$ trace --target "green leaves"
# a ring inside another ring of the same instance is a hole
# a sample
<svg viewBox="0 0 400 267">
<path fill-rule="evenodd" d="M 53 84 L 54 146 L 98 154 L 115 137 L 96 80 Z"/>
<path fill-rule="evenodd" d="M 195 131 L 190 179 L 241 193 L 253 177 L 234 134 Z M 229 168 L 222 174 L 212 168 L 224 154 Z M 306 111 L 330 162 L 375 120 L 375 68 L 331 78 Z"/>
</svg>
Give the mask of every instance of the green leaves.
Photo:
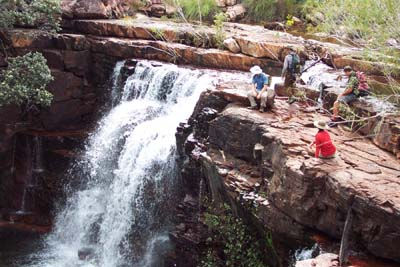
<svg viewBox="0 0 400 267">
<path fill-rule="evenodd" d="M 209 207 L 207 212 L 204 215 L 205 220 L 204 221 L 211 233 L 211 237 L 207 238 L 207 244 L 210 246 L 219 246 L 221 253 L 212 248 L 208 249 L 207 253 L 201 263 L 200 267 L 214 267 L 218 266 L 237 267 L 265 267 L 263 255 L 264 251 L 257 239 L 241 219 L 234 216 L 229 205 L 225 203 L 218 208 Z M 219 263 L 223 261 L 223 265 Z"/>
<path fill-rule="evenodd" d="M 224 22 L 228 21 L 227 20 L 227 16 L 225 13 L 221 12 L 214 16 L 214 29 L 216 30 L 215 37 L 215 42 L 218 48 L 222 49 L 224 48 L 224 44 L 223 43 L 226 37 L 226 34 L 224 30 Z"/>
<path fill-rule="evenodd" d="M 50 70 L 46 64 L 46 60 L 41 53 L 35 52 L 26 54 L 26 55 L 10 59 L 8 67 L 2 74 L 0 77 L 0 106 L 11 104 L 15 104 L 20 106 L 24 106 L 25 109 L 29 109 L 35 106 L 50 106 L 53 98 L 52 94 L 46 90 L 46 86 L 53 80 Z"/>
<path fill-rule="evenodd" d="M 14 26 L 37 27 L 40 29 L 52 31 L 56 31 L 60 30 L 61 13 L 60 0 L 30 0 L 32 1 L 24 0 L 0 0 L 0 30 L 6 30 Z"/>
<path fill-rule="evenodd" d="M 179 0 L 181 1 L 177 1 L 180 5 L 181 6 L 186 17 L 191 20 L 199 20 L 206 19 L 211 20 L 211 19 L 215 13 L 216 14 L 219 9 L 217 5 L 216 0 Z"/>
</svg>

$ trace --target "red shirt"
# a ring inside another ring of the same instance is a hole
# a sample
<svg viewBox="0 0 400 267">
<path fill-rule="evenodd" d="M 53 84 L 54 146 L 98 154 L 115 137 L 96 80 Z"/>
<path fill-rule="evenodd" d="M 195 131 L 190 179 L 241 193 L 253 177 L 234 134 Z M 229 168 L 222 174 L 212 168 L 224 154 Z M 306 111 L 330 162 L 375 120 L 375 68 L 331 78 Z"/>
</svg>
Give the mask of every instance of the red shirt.
<svg viewBox="0 0 400 267">
<path fill-rule="evenodd" d="M 315 140 L 316 148 L 315 157 L 319 157 L 321 153 L 322 157 L 328 157 L 334 155 L 336 151 L 336 147 L 333 144 L 331 140 L 330 136 L 328 132 L 324 130 L 317 133 Z"/>
</svg>

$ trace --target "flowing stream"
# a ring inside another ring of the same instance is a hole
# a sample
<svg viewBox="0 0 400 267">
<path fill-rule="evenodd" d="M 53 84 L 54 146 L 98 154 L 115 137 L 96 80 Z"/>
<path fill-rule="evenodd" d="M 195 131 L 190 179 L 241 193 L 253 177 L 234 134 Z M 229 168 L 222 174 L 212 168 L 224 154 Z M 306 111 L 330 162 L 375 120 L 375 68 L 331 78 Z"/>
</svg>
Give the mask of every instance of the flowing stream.
<svg viewBox="0 0 400 267">
<path fill-rule="evenodd" d="M 79 175 L 77 180 L 83 180 L 78 190 L 71 190 L 66 206 L 57 213 L 54 230 L 46 239 L 44 249 L 32 256 L 35 263 L 28 266 L 46 267 L 93 266 L 108 267 L 131 266 L 159 266 L 157 256 L 160 248 L 169 242 L 161 226 L 166 225 L 166 204 L 176 177 L 175 158 L 175 134 L 177 125 L 189 117 L 200 94 L 206 88 L 212 86 L 212 78 L 204 71 L 187 69 L 168 64 L 156 65 L 146 61 L 142 61 L 137 64 L 134 72 L 125 82 L 118 97 L 113 87 L 113 100 L 120 99 L 110 112 L 103 117 L 94 133 L 90 137 L 83 157 L 71 173 Z M 114 79 L 122 67 L 119 62 L 114 73 Z M 85 259 L 79 259 L 78 251 L 85 251 Z"/>
</svg>

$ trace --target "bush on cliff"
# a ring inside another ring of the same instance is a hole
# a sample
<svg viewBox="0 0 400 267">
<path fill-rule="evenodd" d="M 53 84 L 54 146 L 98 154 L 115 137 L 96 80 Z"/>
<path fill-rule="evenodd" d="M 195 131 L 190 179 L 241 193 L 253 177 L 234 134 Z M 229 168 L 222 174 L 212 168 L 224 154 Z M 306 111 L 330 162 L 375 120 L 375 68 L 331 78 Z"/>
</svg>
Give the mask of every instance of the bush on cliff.
<svg viewBox="0 0 400 267">
<path fill-rule="evenodd" d="M 13 58 L 10 58 L 8 66 L 1 74 L 0 79 L 0 106 L 11 104 L 15 104 L 21 107 L 21 111 L 23 116 L 30 112 L 34 111 L 40 107 L 50 106 L 53 96 L 50 92 L 46 90 L 47 85 L 53 80 L 50 70 L 46 63 L 46 59 L 39 53 L 33 52 L 25 55 Z"/>
<path fill-rule="evenodd" d="M 274 248 L 271 236 L 267 236 L 264 240 L 255 235 L 244 221 L 234 215 L 229 205 L 223 204 L 218 207 L 214 207 L 212 203 L 208 203 L 208 208 L 204 215 L 204 222 L 208 229 L 209 234 L 207 240 L 207 245 L 206 250 L 200 264 L 201 267 L 214 267 L 218 266 L 239 267 L 266 267 L 268 262 L 273 262 L 276 258 L 276 252 Z"/>
<path fill-rule="evenodd" d="M 7 38 L 7 32 L 14 27 L 32 27 L 47 31 L 52 33 L 60 29 L 61 11 L 60 0 L 0 0 L 0 55 L 8 67 L 0 73 L 0 107 L 5 105 L 14 104 L 20 106 L 22 118 L 26 120 L 26 115 L 39 110 L 40 107 L 50 106 L 53 96 L 50 92 L 46 90 L 47 85 L 53 80 L 50 70 L 45 59 L 41 53 L 35 52 L 31 52 L 19 57 L 12 58 L 8 57 L 14 52 L 9 40 Z"/>
<path fill-rule="evenodd" d="M 56 31 L 60 29 L 61 12 L 60 1 L 61 0 L 0 0 L 0 30 L 4 30 L 14 26 L 35 27 L 52 31 Z"/>
</svg>

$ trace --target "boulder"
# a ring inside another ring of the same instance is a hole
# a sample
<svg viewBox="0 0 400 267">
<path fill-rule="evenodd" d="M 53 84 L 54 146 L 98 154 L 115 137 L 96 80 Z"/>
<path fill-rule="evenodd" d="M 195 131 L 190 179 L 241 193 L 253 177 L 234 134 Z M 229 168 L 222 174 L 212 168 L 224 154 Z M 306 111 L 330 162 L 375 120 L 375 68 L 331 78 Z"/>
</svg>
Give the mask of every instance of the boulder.
<svg viewBox="0 0 400 267">
<path fill-rule="evenodd" d="M 166 6 L 162 4 L 153 4 L 151 7 L 150 11 L 152 16 L 159 17 L 161 17 L 166 14 Z"/>
<path fill-rule="evenodd" d="M 82 248 L 78 250 L 78 258 L 81 260 L 89 260 L 94 257 L 95 250 L 93 248 L 87 247 L 86 248 Z"/>
<path fill-rule="evenodd" d="M 120 18 L 128 14 L 130 7 L 130 3 L 133 1 L 113 0 L 62 0 L 61 5 L 63 16 L 70 19 L 97 19 L 116 18 Z"/>
<path fill-rule="evenodd" d="M 231 38 L 229 38 L 225 40 L 224 41 L 223 43 L 225 47 L 226 48 L 231 52 L 234 53 L 238 53 L 240 52 L 240 48 L 238 44 L 235 39 Z"/>
<path fill-rule="evenodd" d="M 237 21 L 243 18 L 245 18 L 244 17 L 246 13 L 246 9 L 243 4 L 238 4 L 236 5 L 232 5 L 227 8 L 226 14 L 228 18 L 229 21 Z"/>
<path fill-rule="evenodd" d="M 286 25 L 284 23 L 280 22 L 268 22 L 264 24 L 264 27 L 269 30 L 278 31 L 285 31 L 286 29 Z"/>
<path fill-rule="evenodd" d="M 330 253 L 325 253 L 318 256 L 314 259 L 305 260 L 297 262 L 295 266 L 296 267 L 338 267 L 339 265 L 338 255 Z"/>
</svg>

